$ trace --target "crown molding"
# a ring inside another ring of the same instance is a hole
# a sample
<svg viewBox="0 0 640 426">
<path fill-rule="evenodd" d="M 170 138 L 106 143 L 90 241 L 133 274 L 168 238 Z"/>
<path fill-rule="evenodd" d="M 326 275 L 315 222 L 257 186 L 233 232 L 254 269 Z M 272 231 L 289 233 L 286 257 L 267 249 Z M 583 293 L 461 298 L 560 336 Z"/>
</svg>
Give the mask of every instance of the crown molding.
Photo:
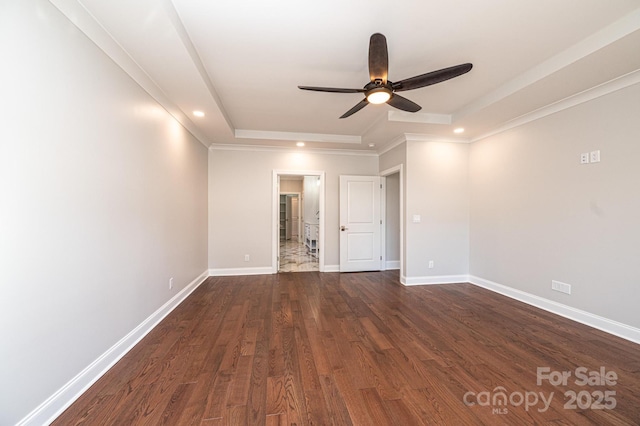
<svg viewBox="0 0 640 426">
<path fill-rule="evenodd" d="M 406 139 L 404 135 L 401 135 L 392 140 L 389 144 L 385 145 L 378 153 L 379 157 L 380 156 L 390 151 L 406 142 Z"/>
<path fill-rule="evenodd" d="M 471 142 L 475 142 L 540 119 L 609 94 L 633 85 L 640 83 L 640 69 L 571 96 L 543 107 L 511 120 L 496 128 L 490 131 L 472 139 Z"/>
<path fill-rule="evenodd" d="M 224 110 L 206 69 L 199 55 L 170 0 L 162 0 L 165 11 L 179 39 L 192 61 L 229 127 L 238 139 L 298 141 L 337 143 L 349 145 L 361 144 L 364 137 L 374 128 L 386 122 L 436 124 L 448 125 L 503 99 L 640 29 L 640 7 L 636 10 L 547 60 L 482 97 L 477 99 L 451 115 L 427 113 L 410 114 L 402 111 L 390 111 L 377 117 L 360 136 L 312 133 L 282 132 L 234 129 L 232 122 Z M 289 148 L 214 144 L 201 129 L 174 103 L 154 80 L 100 23 L 79 0 L 49 0 L 62 14 L 86 36 L 204 146 L 228 146 L 232 149 L 255 150 L 285 150 Z M 418 134 L 405 134 L 394 139 L 374 155 L 382 155 L 406 141 L 469 143 L 477 141 L 607 94 L 639 82 L 639 70 L 558 101 L 496 126 L 488 132 L 472 139 L 453 138 Z M 372 151 L 316 149 L 305 148 L 305 152 L 332 153 L 351 155 L 373 155 Z"/>
<path fill-rule="evenodd" d="M 225 144 L 212 144 L 208 147 L 210 151 L 239 151 L 262 152 L 276 152 L 301 154 L 310 153 L 317 154 L 340 155 L 365 156 L 372 156 L 376 157 L 379 155 L 375 151 L 357 150 L 335 149 L 311 148 L 298 148 L 296 149 L 288 147 L 268 146 Z"/>
<path fill-rule="evenodd" d="M 344 135 L 294 132 L 267 131 L 257 130 L 251 130 L 235 129 L 235 137 L 239 139 L 273 140 L 286 141 L 322 142 L 329 143 L 361 144 L 362 140 L 361 136 Z"/>
<path fill-rule="evenodd" d="M 640 30 L 640 8 L 639 8 L 620 19 L 563 51 L 504 84 L 495 90 L 477 99 L 453 114 L 453 123 L 464 117 L 475 113 L 503 99 L 568 66 L 577 61 L 586 57 L 636 31 Z"/>
<path fill-rule="evenodd" d="M 118 66 L 127 74 L 145 91 L 156 101 L 204 146 L 208 147 L 211 143 L 203 133 L 164 92 L 146 72 L 80 2 L 76 0 L 49 0 L 65 17 L 83 33 Z"/>
<path fill-rule="evenodd" d="M 405 133 L 394 139 L 388 144 L 383 147 L 378 153 L 379 156 L 388 152 L 406 142 L 438 142 L 453 143 L 468 144 L 472 142 L 472 140 L 467 138 L 453 138 L 449 137 L 425 134 Z"/>
</svg>

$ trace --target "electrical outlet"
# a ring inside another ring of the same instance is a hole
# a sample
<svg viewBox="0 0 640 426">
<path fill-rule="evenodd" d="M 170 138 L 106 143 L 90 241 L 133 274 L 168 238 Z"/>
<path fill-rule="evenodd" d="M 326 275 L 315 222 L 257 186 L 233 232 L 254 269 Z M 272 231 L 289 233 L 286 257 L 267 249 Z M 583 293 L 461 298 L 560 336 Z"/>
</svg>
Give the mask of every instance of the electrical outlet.
<svg viewBox="0 0 640 426">
<path fill-rule="evenodd" d="M 433 269 L 434 267 L 434 261 L 432 260 L 428 262 L 428 267 L 429 269 Z"/>
<path fill-rule="evenodd" d="M 581 153 L 580 156 L 580 164 L 589 164 L 590 160 L 590 154 L 588 153 Z"/>
<path fill-rule="evenodd" d="M 169 280 L 169 289 L 171 290 L 173 287 L 173 279 L 175 278 L 171 277 Z"/>
<path fill-rule="evenodd" d="M 247 253 L 244 257 L 244 261 L 247 262 L 251 261 L 250 260 L 250 255 L 248 254 Z"/>
<path fill-rule="evenodd" d="M 563 283 L 558 281 L 552 280 L 552 289 L 556 291 L 561 292 L 568 294 L 571 294 L 571 285 L 569 284 Z"/>
</svg>

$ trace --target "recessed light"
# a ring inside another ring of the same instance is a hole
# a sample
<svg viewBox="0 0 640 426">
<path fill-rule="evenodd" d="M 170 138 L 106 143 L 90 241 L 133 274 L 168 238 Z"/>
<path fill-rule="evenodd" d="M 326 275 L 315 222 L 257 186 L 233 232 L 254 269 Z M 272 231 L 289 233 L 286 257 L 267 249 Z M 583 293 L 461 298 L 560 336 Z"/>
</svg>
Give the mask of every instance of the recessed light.
<svg viewBox="0 0 640 426">
<path fill-rule="evenodd" d="M 303 142 L 298 142 L 297 141 L 296 146 L 300 147 L 304 147 L 305 145 L 305 143 Z"/>
<path fill-rule="evenodd" d="M 372 148 L 376 146 L 375 145 L 374 143 L 370 143 L 369 142 L 368 147 Z"/>
<path fill-rule="evenodd" d="M 201 111 L 195 110 L 194 112 L 193 110 L 193 115 L 197 117 L 204 117 L 205 115 L 205 113 Z"/>
<path fill-rule="evenodd" d="M 458 134 L 463 133 L 465 129 L 460 127 L 461 128 L 458 128 L 454 129 L 454 133 Z"/>
</svg>

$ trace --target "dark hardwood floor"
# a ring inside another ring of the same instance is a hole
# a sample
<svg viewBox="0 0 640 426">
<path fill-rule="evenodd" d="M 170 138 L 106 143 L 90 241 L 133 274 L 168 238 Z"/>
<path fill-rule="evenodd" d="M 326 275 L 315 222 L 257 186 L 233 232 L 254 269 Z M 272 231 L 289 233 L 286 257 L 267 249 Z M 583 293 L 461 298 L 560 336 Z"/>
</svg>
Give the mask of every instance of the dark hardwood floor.
<svg viewBox="0 0 640 426">
<path fill-rule="evenodd" d="M 640 346 L 469 284 L 402 287 L 396 271 L 379 273 L 293 273 L 276 275 L 210 278 L 56 420 L 55 425 L 246 425 L 435 425 L 516 425 L 539 424 L 576 425 L 640 425 Z M 538 367 L 546 369 L 538 385 Z M 564 385 L 561 380 L 563 372 L 570 372 Z"/>
</svg>

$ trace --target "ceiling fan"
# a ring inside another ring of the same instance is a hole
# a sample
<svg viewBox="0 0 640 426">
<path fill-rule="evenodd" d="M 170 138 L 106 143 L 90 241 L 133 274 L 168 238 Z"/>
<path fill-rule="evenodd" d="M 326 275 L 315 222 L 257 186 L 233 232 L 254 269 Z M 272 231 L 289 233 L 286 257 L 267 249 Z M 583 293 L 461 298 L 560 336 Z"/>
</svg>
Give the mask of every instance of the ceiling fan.
<svg viewBox="0 0 640 426">
<path fill-rule="evenodd" d="M 417 112 L 422 107 L 408 99 L 395 93 L 419 88 L 442 82 L 469 72 L 472 68 L 472 63 L 467 63 L 446 68 L 409 78 L 396 82 L 392 82 L 387 79 L 388 73 L 388 56 L 387 45 L 385 36 L 379 33 L 375 33 L 370 38 L 368 62 L 369 66 L 370 81 L 361 89 L 335 88 L 326 87 L 298 86 L 300 89 L 314 91 L 337 93 L 364 93 L 365 98 L 339 118 L 346 118 L 360 110 L 370 103 L 375 104 L 387 103 L 391 106 L 404 111 Z"/>
</svg>

